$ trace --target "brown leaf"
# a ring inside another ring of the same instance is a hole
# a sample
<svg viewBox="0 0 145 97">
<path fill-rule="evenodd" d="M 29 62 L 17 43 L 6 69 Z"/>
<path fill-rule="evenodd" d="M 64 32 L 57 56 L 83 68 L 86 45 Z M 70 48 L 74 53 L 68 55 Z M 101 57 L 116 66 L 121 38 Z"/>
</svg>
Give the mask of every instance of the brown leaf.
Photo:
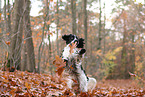
<svg viewBox="0 0 145 97">
<path fill-rule="evenodd" d="M 73 96 L 73 94 L 71 90 L 65 90 L 64 95 L 66 97 L 67 96 L 68 97 Z"/>
<path fill-rule="evenodd" d="M 25 85 L 27 89 L 31 89 L 30 83 L 29 85 L 26 81 L 25 84 Z"/>
<path fill-rule="evenodd" d="M 14 92 L 18 93 L 22 93 L 23 91 L 19 88 L 21 87 L 17 87 L 17 90 Z"/>
<path fill-rule="evenodd" d="M 72 79 L 76 84 L 77 82 L 77 80 L 73 79 Z"/>
<path fill-rule="evenodd" d="M 79 96 L 82 97 L 88 97 L 89 96 L 88 93 L 84 92 L 81 92 Z"/>
<path fill-rule="evenodd" d="M 55 84 L 51 83 L 51 88 L 57 89 L 58 88 Z"/>
<path fill-rule="evenodd" d="M 65 68 L 56 68 L 59 69 L 55 72 L 57 72 L 59 76 L 61 75 Z"/>
<path fill-rule="evenodd" d="M 72 43 L 69 45 L 70 49 L 70 53 L 73 53 L 74 52 L 74 48 L 76 48 L 76 46 L 77 42 L 73 43 Z"/>
<path fill-rule="evenodd" d="M 53 64 L 57 67 L 56 70 L 58 71 L 56 71 L 58 74 L 60 76 L 64 70 L 64 68 L 66 65 L 66 63 L 61 59 L 63 58 L 60 58 L 57 54 L 55 57 L 55 61 L 54 59 Z"/>
</svg>

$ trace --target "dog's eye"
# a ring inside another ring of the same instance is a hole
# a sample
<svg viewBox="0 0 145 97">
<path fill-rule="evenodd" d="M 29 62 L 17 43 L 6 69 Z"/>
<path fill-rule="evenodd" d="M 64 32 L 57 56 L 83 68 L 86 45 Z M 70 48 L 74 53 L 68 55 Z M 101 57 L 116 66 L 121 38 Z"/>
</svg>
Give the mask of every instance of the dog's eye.
<svg viewBox="0 0 145 97">
<path fill-rule="evenodd" d="M 71 39 L 72 41 L 74 38 L 74 36 L 72 36 Z"/>
</svg>

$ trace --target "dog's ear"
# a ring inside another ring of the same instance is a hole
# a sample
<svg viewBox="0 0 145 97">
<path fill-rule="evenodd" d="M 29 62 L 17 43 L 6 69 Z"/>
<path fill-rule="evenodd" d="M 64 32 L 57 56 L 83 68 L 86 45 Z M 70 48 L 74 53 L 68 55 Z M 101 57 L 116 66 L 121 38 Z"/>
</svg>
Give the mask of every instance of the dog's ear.
<svg viewBox="0 0 145 97">
<path fill-rule="evenodd" d="M 84 39 L 83 38 L 79 38 L 78 41 L 77 49 L 78 48 L 83 48 L 85 43 L 84 44 Z"/>
<path fill-rule="evenodd" d="M 85 53 L 87 51 L 84 49 L 80 49 L 82 50 L 78 53 L 81 55 Z"/>
<path fill-rule="evenodd" d="M 63 35 L 62 38 L 63 40 L 68 41 L 70 37 L 70 35 Z"/>
</svg>

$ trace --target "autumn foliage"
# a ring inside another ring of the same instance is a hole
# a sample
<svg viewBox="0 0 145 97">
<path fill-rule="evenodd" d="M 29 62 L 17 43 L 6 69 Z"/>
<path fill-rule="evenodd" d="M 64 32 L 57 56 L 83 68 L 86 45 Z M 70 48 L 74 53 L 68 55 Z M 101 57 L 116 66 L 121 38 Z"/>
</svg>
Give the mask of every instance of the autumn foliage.
<svg viewBox="0 0 145 97">
<path fill-rule="evenodd" d="M 0 92 L 0 96 L 17 97 L 39 97 L 37 96 L 46 97 L 58 96 L 61 97 L 71 97 L 69 96 L 76 97 L 93 97 L 108 96 L 106 97 L 115 96 L 120 96 L 124 97 L 125 96 L 129 97 L 136 96 L 145 96 L 145 89 L 141 88 L 140 89 L 140 84 L 138 84 L 138 82 L 134 80 L 109 80 L 99 81 L 94 91 L 86 93 L 82 93 L 76 94 L 75 95 L 74 90 L 68 90 L 66 86 L 66 82 L 57 75 L 57 74 L 52 76 L 48 74 L 44 74 L 30 73 L 26 71 L 25 72 L 21 71 L 10 72 L 6 71 L 0 71 Z"/>
</svg>

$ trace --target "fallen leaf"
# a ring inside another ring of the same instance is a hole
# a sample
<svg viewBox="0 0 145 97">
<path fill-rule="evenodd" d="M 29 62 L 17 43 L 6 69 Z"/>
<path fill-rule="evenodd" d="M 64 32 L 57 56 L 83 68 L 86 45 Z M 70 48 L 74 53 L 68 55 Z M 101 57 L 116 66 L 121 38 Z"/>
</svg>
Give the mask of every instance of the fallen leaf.
<svg viewBox="0 0 145 97">
<path fill-rule="evenodd" d="M 26 81 L 25 84 L 25 85 L 27 89 L 31 89 L 30 83 L 29 85 Z"/>
</svg>

